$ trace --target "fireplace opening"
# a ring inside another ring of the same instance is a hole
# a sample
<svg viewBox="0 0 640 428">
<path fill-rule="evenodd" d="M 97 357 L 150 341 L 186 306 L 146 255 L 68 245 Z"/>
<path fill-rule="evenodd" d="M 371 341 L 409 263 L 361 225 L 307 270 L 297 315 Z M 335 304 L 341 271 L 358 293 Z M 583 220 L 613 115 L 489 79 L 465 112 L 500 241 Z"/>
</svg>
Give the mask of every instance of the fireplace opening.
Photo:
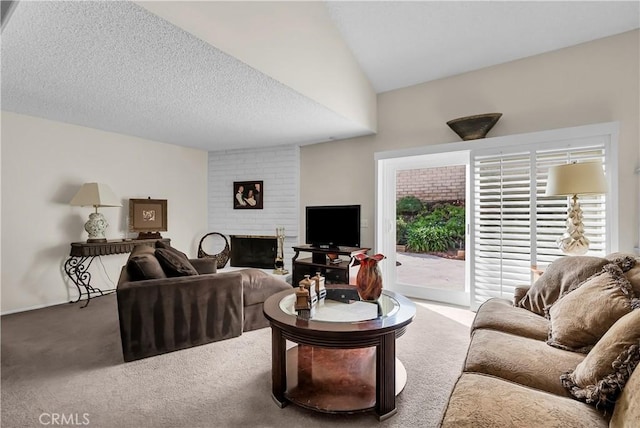
<svg viewBox="0 0 640 428">
<path fill-rule="evenodd" d="M 230 235 L 231 241 L 230 245 L 231 249 L 230 260 L 230 266 L 235 267 L 250 267 L 268 269 L 274 268 L 277 248 L 277 236 Z"/>
</svg>

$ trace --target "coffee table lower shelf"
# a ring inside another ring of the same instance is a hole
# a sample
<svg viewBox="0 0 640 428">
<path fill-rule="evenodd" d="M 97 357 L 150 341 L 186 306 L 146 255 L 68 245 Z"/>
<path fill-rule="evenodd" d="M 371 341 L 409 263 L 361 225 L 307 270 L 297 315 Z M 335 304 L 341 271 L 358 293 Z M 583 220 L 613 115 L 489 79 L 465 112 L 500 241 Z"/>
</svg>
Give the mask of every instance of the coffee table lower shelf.
<svg viewBox="0 0 640 428">
<path fill-rule="evenodd" d="M 287 350 L 286 362 L 287 368 L 287 388 L 284 396 L 290 401 L 300 406 L 317 411 L 329 413 L 354 413 L 375 410 L 376 400 L 376 347 L 349 349 L 334 349 L 314 347 L 306 345 L 297 345 Z M 395 362 L 395 396 L 402 392 L 407 380 L 407 373 L 402 363 L 396 357 Z"/>
</svg>

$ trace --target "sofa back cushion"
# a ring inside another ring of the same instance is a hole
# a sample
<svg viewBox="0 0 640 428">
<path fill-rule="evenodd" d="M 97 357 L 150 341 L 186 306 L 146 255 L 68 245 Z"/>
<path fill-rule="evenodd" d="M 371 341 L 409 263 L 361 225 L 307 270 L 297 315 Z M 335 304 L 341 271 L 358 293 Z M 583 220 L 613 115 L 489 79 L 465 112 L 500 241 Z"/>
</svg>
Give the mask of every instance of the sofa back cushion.
<svg viewBox="0 0 640 428">
<path fill-rule="evenodd" d="M 126 269 L 130 279 L 136 281 L 150 279 L 157 279 L 166 278 L 167 276 L 155 255 L 155 249 L 147 245 L 138 245 L 133 248 L 127 262 Z"/>
<path fill-rule="evenodd" d="M 580 352 L 587 353 L 617 320 L 628 313 L 634 308 L 640 306 L 640 302 L 636 297 L 631 286 L 618 265 L 612 263 L 605 266 L 602 272 L 590 278 L 573 291 L 567 293 L 548 309 L 548 316 L 550 320 L 550 327 L 548 344 L 563 349 Z"/>
<path fill-rule="evenodd" d="M 556 302 L 561 295 L 568 291 L 571 287 L 575 287 L 602 269 L 609 261 L 603 258 L 586 256 L 571 256 L 569 257 L 561 257 L 549 265 L 542 275 L 530 288 L 522 299 L 516 303 L 516 307 L 522 307 L 540 315 L 545 315 L 545 308 Z"/>
<path fill-rule="evenodd" d="M 624 387 L 633 371 L 640 361 L 640 310 L 633 311 L 619 319 L 596 344 L 583 361 L 578 364 L 575 369 L 564 373 L 561 377 L 562 384 L 575 397 L 590 404 L 594 404 L 599 408 L 609 409 L 613 406 L 620 392 Z"/>
</svg>

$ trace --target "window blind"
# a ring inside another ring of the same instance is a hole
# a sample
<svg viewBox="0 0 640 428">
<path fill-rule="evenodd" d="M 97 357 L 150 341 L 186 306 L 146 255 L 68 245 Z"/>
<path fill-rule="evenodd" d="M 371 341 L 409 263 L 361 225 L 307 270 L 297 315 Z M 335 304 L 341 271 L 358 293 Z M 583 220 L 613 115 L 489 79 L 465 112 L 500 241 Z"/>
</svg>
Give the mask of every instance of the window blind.
<svg viewBox="0 0 640 428">
<path fill-rule="evenodd" d="M 545 197 L 546 182 L 549 166 L 575 161 L 605 161 L 605 145 L 601 144 L 578 147 L 568 147 L 566 143 L 561 148 L 550 144 L 541 149 L 522 150 L 481 155 L 476 154 L 473 161 L 474 169 L 474 254 L 472 294 L 472 303 L 475 307 L 491 297 L 512 298 L 516 286 L 531 284 L 531 265 L 543 268 L 557 258 L 565 255 L 556 247 L 556 241 L 565 231 L 569 200 L 565 197 Z M 606 244 L 606 203 L 604 195 L 586 195 L 578 197 L 583 211 L 586 236 L 591 241 L 589 255 L 604 255 Z"/>
</svg>

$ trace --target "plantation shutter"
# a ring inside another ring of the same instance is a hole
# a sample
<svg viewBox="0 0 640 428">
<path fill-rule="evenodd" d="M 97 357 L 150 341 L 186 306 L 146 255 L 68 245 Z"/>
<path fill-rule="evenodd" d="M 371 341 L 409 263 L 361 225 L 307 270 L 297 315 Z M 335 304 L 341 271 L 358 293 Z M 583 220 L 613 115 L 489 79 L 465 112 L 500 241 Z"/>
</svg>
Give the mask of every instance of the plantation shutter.
<svg viewBox="0 0 640 428">
<path fill-rule="evenodd" d="M 575 161 L 605 161 L 605 147 L 603 142 L 584 141 L 581 147 L 550 143 L 535 149 L 509 152 L 504 149 L 500 152 L 485 155 L 476 154 L 473 161 L 474 205 L 474 247 L 472 297 L 472 306 L 476 307 L 489 298 L 498 297 L 512 300 L 516 286 L 531 284 L 531 267 L 535 265 L 544 268 L 555 259 L 565 255 L 556 247 L 556 241 L 565 231 L 569 198 L 544 196 L 549 166 Z M 604 195 L 579 195 L 579 201 L 584 212 L 584 221 L 586 235 L 591 242 L 589 255 L 604 255 L 606 250 L 606 204 Z"/>
</svg>

